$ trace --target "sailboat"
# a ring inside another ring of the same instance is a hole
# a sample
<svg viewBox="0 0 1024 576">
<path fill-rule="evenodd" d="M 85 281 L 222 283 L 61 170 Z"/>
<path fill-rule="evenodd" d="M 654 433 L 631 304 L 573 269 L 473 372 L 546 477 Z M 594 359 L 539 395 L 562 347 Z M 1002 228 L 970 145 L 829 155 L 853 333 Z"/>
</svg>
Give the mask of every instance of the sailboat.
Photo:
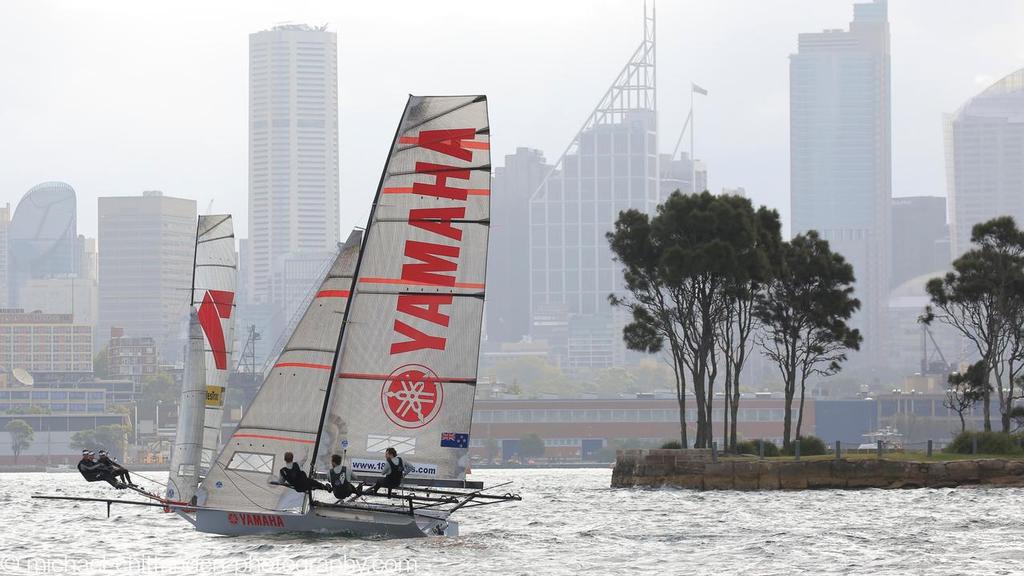
<svg viewBox="0 0 1024 576">
<path fill-rule="evenodd" d="M 200 488 L 194 522 L 197 530 L 227 535 L 287 531 L 347 533 L 363 536 L 408 537 L 458 534 L 458 525 L 450 516 L 461 508 L 517 500 L 518 494 L 494 494 L 466 478 L 484 298 L 490 187 L 489 129 L 485 96 L 431 97 L 410 96 L 393 142 L 363 236 L 351 236 L 234 434 L 230 437 Z M 286 450 L 314 477 L 330 468 L 330 456 L 339 453 L 356 476 L 369 481 L 381 475 L 386 447 L 394 447 L 406 464 L 401 490 L 339 502 L 320 498 L 319 492 L 299 493 L 276 481 Z"/>
<path fill-rule="evenodd" d="M 237 278 L 237 267 L 232 219 L 231 215 L 200 215 L 197 224 L 190 306 L 189 338 L 175 441 L 171 451 L 166 498 L 169 502 L 194 505 L 199 481 L 207 474 L 214 455 L 220 444 L 224 402 L 228 383 L 234 322 L 234 301 Z"/>
<path fill-rule="evenodd" d="M 410 96 L 393 140 L 365 229 L 353 232 L 342 245 L 242 419 L 194 490 L 194 500 L 181 490 L 192 482 L 183 483 L 159 503 L 192 523 L 198 531 L 225 535 L 307 532 L 383 537 L 455 536 L 460 529 L 451 516 L 461 509 L 519 500 L 518 494 L 466 480 L 484 301 L 490 191 L 489 129 L 486 96 Z M 285 452 L 290 452 L 311 478 L 323 478 L 332 455 L 339 454 L 358 480 L 373 482 L 384 469 L 384 449 L 393 447 L 405 463 L 405 474 L 400 488 L 337 501 L 325 492 L 297 492 L 279 480 Z M 191 366 L 190 375 L 209 373 L 209 366 Z"/>
</svg>

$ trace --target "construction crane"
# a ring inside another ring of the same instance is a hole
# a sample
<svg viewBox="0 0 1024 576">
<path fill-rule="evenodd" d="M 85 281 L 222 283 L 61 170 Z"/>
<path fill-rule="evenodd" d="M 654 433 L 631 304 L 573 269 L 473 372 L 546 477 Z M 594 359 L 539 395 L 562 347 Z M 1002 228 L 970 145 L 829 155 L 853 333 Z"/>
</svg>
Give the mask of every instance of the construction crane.
<svg viewBox="0 0 1024 576">
<path fill-rule="evenodd" d="M 949 372 L 950 365 L 940 348 L 930 328 L 929 315 L 923 314 L 917 318 L 917 322 L 921 327 L 921 374 L 924 375 L 931 373 L 942 374 Z M 933 348 L 932 358 L 929 358 L 928 347 L 929 340 Z M 937 354 L 940 360 L 936 362 L 933 357 Z"/>
</svg>

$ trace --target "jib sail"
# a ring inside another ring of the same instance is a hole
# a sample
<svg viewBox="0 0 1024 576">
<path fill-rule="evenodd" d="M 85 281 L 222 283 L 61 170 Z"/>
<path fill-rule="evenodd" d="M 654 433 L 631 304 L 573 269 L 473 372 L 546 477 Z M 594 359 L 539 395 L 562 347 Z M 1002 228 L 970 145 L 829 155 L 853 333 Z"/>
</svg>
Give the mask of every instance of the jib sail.
<svg viewBox="0 0 1024 576">
<path fill-rule="evenodd" d="M 290 451 L 302 466 L 311 460 L 326 388 L 335 354 L 362 234 L 354 231 L 337 255 L 247 411 L 243 416 L 234 434 L 228 439 L 199 490 L 198 504 L 221 509 L 256 512 L 289 508 L 294 501 L 295 491 L 273 483 L 278 477 L 278 470 L 284 466 L 283 453 Z"/>
</svg>

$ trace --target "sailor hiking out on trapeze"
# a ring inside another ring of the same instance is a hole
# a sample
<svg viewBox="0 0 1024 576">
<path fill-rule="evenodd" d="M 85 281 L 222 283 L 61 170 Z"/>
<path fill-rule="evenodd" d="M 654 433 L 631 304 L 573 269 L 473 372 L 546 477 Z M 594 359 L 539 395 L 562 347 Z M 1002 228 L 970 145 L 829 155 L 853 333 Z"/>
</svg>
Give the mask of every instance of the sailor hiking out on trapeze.
<svg viewBox="0 0 1024 576">
<path fill-rule="evenodd" d="M 99 459 L 95 458 L 95 453 L 87 449 L 82 451 L 82 457 L 77 466 L 78 470 L 88 482 L 104 481 L 118 489 L 124 489 L 130 486 L 138 488 L 131 480 L 128 470 L 108 457 L 106 451 L 101 450 Z"/>
</svg>

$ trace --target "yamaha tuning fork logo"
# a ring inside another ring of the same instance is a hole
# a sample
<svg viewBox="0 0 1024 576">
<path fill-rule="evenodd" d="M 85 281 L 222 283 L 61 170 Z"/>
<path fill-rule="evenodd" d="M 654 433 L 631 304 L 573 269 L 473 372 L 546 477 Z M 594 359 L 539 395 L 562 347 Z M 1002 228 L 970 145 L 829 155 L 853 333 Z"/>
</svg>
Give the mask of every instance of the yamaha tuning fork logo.
<svg viewBox="0 0 1024 576">
<path fill-rule="evenodd" d="M 384 383 L 381 390 L 381 403 L 387 417 L 398 426 L 408 429 L 420 428 L 430 423 L 440 410 L 443 402 L 443 387 L 435 373 L 427 367 L 410 363 L 395 370 Z"/>
</svg>

